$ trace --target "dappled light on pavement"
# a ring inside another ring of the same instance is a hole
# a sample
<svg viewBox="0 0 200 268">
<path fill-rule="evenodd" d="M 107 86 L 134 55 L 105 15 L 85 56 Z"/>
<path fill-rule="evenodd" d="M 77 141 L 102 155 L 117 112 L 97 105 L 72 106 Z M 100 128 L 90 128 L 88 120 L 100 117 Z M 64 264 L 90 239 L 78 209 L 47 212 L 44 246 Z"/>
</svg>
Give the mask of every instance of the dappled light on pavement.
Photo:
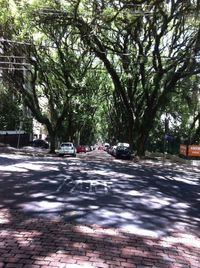
<svg viewBox="0 0 200 268">
<path fill-rule="evenodd" d="M 134 233 L 140 233 L 153 236 L 163 236 L 175 230 L 190 230 L 190 232 L 198 233 L 200 225 L 200 218 L 199 214 L 200 200 L 197 186 L 200 184 L 198 169 L 185 166 L 163 164 L 163 163 L 150 161 L 135 163 L 132 161 L 115 160 L 104 152 L 101 151 L 79 156 L 75 159 L 69 158 L 44 158 L 1 154 L 0 159 L 0 171 L 1 175 L 0 184 L 0 207 L 17 209 L 34 217 L 61 218 L 67 222 L 75 222 L 81 224 L 96 224 L 107 227 L 116 227 Z"/>
<path fill-rule="evenodd" d="M 65 222 L 61 219 L 57 220 L 41 218 L 39 219 L 29 217 L 14 210 L 5 209 L 0 211 L 0 218 L 9 218 L 9 222 L 4 222 L 0 221 L 0 242 L 1 246 L 0 267 L 30 267 L 35 267 L 39 268 L 46 267 L 62 267 L 121 268 L 129 267 L 132 268 L 146 267 L 163 268 L 172 268 L 187 267 L 198 268 L 200 263 L 199 251 L 200 249 L 200 239 L 195 238 L 195 243 L 193 244 L 194 237 L 191 235 L 175 233 L 171 236 L 167 236 L 163 238 L 157 238 L 147 237 L 135 234 L 131 234 L 115 228 L 105 228 L 95 225 L 84 225 L 70 224 Z"/>
<path fill-rule="evenodd" d="M 199 188 L 200 184 L 199 171 L 198 167 L 192 168 L 188 166 L 175 165 L 159 162 L 141 161 L 136 163 L 132 161 L 114 160 L 103 152 L 98 152 L 97 157 L 93 153 L 74 158 L 51 158 L 34 157 L 0 154 L 0 244 L 6 246 L 7 250 L 0 250 L 0 267 L 9 264 L 21 263 L 25 265 L 36 265 L 40 268 L 44 266 L 67 267 L 74 265 L 82 267 L 128 267 L 135 268 L 149 266 L 160 268 L 184 267 L 199 268 L 199 256 L 200 244 L 199 240 L 200 218 L 199 210 L 200 204 Z"/>
</svg>

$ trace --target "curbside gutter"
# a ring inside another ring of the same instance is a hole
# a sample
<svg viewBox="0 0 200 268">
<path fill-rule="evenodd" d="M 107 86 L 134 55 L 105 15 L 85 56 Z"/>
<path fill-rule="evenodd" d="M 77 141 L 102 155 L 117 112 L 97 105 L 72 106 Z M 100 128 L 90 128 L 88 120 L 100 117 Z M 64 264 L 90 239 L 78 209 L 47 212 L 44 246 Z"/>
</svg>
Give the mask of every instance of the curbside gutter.
<svg viewBox="0 0 200 268">
<path fill-rule="evenodd" d="M 57 156 L 56 152 L 55 154 L 50 154 L 48 149 L 34 148 L 30 147 L 17 149 L 17 148 L 6 146 L 5 147 L 1 146 L 0 147 L 0 154 L 3 153 L 10 154 L 23 155 L 37 157 L 55 157 Z"/>
</svg>

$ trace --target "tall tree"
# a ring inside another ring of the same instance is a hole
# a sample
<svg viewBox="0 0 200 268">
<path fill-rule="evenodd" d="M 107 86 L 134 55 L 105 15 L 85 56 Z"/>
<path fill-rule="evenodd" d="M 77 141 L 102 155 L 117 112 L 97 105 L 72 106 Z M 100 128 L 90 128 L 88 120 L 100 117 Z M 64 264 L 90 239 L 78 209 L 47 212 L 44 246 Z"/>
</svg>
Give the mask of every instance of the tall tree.
<svg viewBox="0 0 200 268">
<path fill-rule="evenodd" d="M 0 107 L 0 130 L 15 130 L 19 128 L 20 124 L 21 116 L 21 112 L 19 98 L 10 93 L 1 83 L 0 86 L 0 100 L 1 98 Z"/>
<path fill-rule="evenodd" d="M 4 71 L 4 79 L 11 88 L 17 90 L 22 94 L 25 103 L 29 108 L 36 120 L 45 125 L 48 131 L 51 145 L 51 152 L 55 152 L 55 143 L 56 137 L 63 129 L 67 124 L 68 133 L 65 133 L 66 139 L 73 139 L 78 126 L 74 122 L 77 118 L 77 112 L 82 112 L 78 103 L 82 92 L 87 91 L 87 69 L 91 64 L 94 57 L 89 54 L 82 46 L 76 34 L 71 26 L 66 27 L 62 25 L 62 21 L 49 20 L 48 16 L 43 16 L 43 14 L 36 15 L 40 11 L 35 12 L 35 6 L 31 6 L 27 9 L 23 10 L 23 25 L 19 17 L 22 11 L 18 11 L 13 18 L 20 20 L 15 24 L 16 28 L 11 34 L 10 38 L 14 45 L 10 47 L 10 41 L 4 43 L 3 53 L 15 53 L 15 57 L 23 56 L 26 62 L 28 68 L 25 70 L 23 62 L 22 65 L 23 70 L 18 70 L 15 63 L 13 70 Z M 28 38 L 27 46 L 23 50 L 19 48 L 25 43 L 23 43 L 12 40 L 17 37 L 24 25 L 27 30 L 31 28 L 31 32 L 23 32 L 23 39 Z M 90 84 L 90 96 L 95 96 L 94 92 L 96 88 L 93 89 Z M 90 97 L 87 102 L 88 106 L 92 100 Z"/>
<path fill-rule="evenodd" d="M 192 1 L 144 1 L 143 3 L 126 1 L 105 1 L 101 0 L 96 5 L 96 1 L 74 1 L 73 10 L 71 5 L 70 13 L 62 12 L 60 16 L 65 17 L 67 22 L 73 25 L 79 30 L 82 41 L 103 63 L 113 82 L 116 94 L 126 115 L 127 125 L 129 132 L 129 141 L 132 145 L 135 140 L 138 155 L 143 155 L 150 130 L 153 128 L 154 121 L 159 110 L 165 102 L 170 101 L 171 92 L 175 90 L 176 84 L 184 78 L 200 72 L 199 63 L 197 58 L 199 51 L 200 32 L 198 20 L 192 16 L 197 7 L 197 3 Z M 187 23 L 192 20 L 193 24 Z"/>
<path fill-rule="evenodd" d="M 139 155 L 144 154 L 146 143 L 150 132 L 153 127 L 156 117 L 166 102 L 170 102 L 176 91 L 176 86 L 184 79 L 200 72 L 198 59 L 200 34 L 197 13 L 198 5 L 196 1 L 121 1 L 100 0 L 97 5 L 96 0 L 49 1 L 44 5 L 41 0 L 36 0 L 33 4 L 25 8 L 25 1 L 23 1 L 25 10 L 15 20 L 18 26 L 14 32 L 15 38 L 21 36 L 30 38 L 27 28 L 34 33 L 33 38 L 34 50 L 26 49 L 21 53 L 26 55 L 33 66 L 29 90 L 25 89 L 23 79 L 14 79 L 19 83 L 18 87 L 26 97 L 26 101 L 39 121 L 47 125 L 51 134 L 51 127 L 56 125 L 62 114 L 71 116 L 74 107 L 80 107 L 75 97 L 80 90 L 82 78 L 85 82 L 86 72 L 93 66 L 88 64 L 91 54 L 104 64 L 103 68 L 111 78 L 114 87 L 113 100 L 113 114 L 110 119 L 120 122 L 115 124 L 120 138 L 124 138 L 135 146 Z M 36 100 L 41 93 L 46 95 L 49 102 L 48 114 L 40 113 L 41 109 Z M 54 100 L 54 96 L 62 95 L 59 101 Z M 30 53 L 30 50 L 34 51 L 34 59 Z M 76 69 L 77 62 L 81 62 Z M 120 129 L 122 123 L 125 127 Z M 16 46 L 18 53 L 20 49 Z M 8 44 L 4 43 L 9 49 Z"/>
</svg>

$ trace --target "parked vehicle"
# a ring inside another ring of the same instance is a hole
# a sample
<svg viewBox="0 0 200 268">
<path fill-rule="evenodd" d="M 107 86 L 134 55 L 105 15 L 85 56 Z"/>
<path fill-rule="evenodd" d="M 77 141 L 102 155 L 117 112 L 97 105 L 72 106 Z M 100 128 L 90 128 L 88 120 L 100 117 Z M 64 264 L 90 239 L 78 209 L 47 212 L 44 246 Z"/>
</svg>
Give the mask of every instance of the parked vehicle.
<svg viewBox="0 0 200 268">
<path fill-rule="evenodd" d="M 99 145 L 101 146 L 98 146 L 98 150 L 104 150 L 104 146 L 103 145 Z"/>
<path fill-rule="evenodd" d="M 108 151 L 110 155 L 111 154 L 112 156 L 116 156 L 116 150 L 117 146 L 115 145 L 113 146 L 111 146 Z"/>
<path fill-rule="evenodd" d="M 87 151 L 86 146 L 82 145 L 79 145 L 79 147 L 78 145 L 76 149 L 77 153 L 86 153 Z"/>
<path fill-rule="evenodd" d="M 91 146 L 87 145 L 85 146 L 86 148 L 86 152 L 88 152 L 92 151 Z"/>
<path fill-rule="evenodd" d="M 104 151 L 107 151 L 108 152 L 109 147 L 110 149 L 110 144 L 109 143 L 105 143 L 104 146 Z"/>
<path fill-rule="evenodd" d="M 48 149 L 49 147 L 49 145 L 47 141 L 41 139 L 38 139 L 34 140 L 30 142 L 30 146 L 42 148 Z"/>
<path fill-rule="evenodd" d="M 130 147 L 131 146 L 127 143 L 118 143 L 116 149 L 115 155 L 116 159 L 123 158 L 127 159 L 131 159 L 132 153 Z"/>
<path fill-rule="evenodd" d="M 74 143 L 68 142 L 63 142 L 63 144 L 62 142 L 58 151 L 58 155 L 61 156 L 68 155 L 76 157 L 76 149 L 74 145 L 72 144 Z"/>
<path fill-rule="evenodd" d="M 109 154 L 112 154 L 112 150 L 113 146 L 110 146 L 107 151 Z"/>
</svg>

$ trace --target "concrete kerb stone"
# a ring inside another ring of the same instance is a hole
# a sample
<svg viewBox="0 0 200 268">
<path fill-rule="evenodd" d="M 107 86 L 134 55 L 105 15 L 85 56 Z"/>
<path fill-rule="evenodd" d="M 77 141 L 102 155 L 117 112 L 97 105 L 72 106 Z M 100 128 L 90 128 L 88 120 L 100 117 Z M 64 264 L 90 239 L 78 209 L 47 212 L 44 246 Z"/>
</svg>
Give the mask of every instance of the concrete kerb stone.
<svg viewBox="0 0 200 268">
<path fill-rule="evenodd" d="M 36 157 L 55 157 L 58 155 L 56 154 L 50 154 L 46 149 L 32 148 L 31 149 L 27 148 L 17 148 L 6 146 L 1 146 L 0 149 L 0 153 L 14 154 L 17 155 L 24 155 Z"/>
<path fill-rule="evenodd" d="M 171 164 L 175 163 L 175 164 L 195 166 L 200 166 L 200 159 L 199 161 L 197 160 L 185 159 L 175 155 L 166 154 L 166 155 L 159 153 L 152 153 L 146 152 L 146 156 L 142 157 L 134 156 L 132 160 L 133 162 L 140 163 L 148 163 L 149 161 L 153 163 Z M 7 146 L 2 146 L 1 144 L 0 149 L 0 153 L 10 153 L 20 155 L 24 155 L 36 157 L 57 157 L 59 156 L 55 153 L 56 154 L 50 154 L 47 149 L 43 150 L 42 150 L 38 148 L 30 148 L 32 149 L 26 148 L 19 148 L 19 149 Z"/>
<path fill-rule="evenodd" d="M 176 164 L 180 165 L 195 166 L 200 166 L 200 160 L 187 159 L 179 157 L 178 155 L 165 154 L 161 153 L 154 153 L 146 152 L 146 156 L 139 158 L 140 157 L 135 158 L 135 162 L 146 162 L 151 161 L 155 163 L 155 162 L 159 162 L 165 164 Z"/>
</svg>

